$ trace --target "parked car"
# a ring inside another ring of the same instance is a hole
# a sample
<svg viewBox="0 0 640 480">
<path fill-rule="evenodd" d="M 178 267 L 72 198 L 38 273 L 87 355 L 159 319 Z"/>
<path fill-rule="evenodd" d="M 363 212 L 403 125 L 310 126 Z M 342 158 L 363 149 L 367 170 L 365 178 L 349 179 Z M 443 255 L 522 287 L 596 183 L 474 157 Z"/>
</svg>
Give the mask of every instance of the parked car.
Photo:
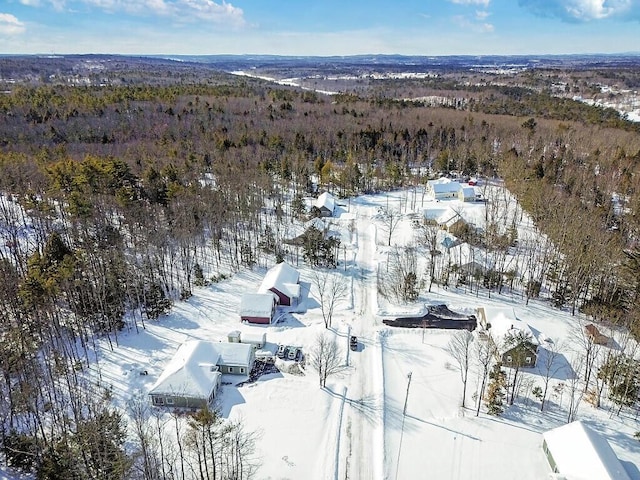
<svg viewBox="0 0 640 480">
<path fill-rule="evenodd" d="M 295 360 L 299 349 L 295 347 L 288 347 L 288 359 L 291 360 Z"/>
<path fill-rule="evenodd" d="M 357 336 L 352 335 L 350 338 L 350 349 L 353 351 L 357 351 L 358 347 L 358 343 Z"/>
<path fill-rule="evenodd" d="M 287 353 L 287 347 L 284 345 L 279 345 L 278 348 L 277 353 L 277 357 L 282 359 L 285 358 L 285 357 Z"/>
</svg>

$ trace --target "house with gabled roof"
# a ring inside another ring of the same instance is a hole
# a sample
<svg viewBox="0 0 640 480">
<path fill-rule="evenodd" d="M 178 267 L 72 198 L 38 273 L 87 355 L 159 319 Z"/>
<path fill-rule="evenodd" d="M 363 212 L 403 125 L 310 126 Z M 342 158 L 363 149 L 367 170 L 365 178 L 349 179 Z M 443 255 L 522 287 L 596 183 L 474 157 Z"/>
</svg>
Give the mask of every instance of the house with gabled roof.
<svg viewBox="0 0 640 480">
<path fill-rule="evenodd" d="M 466 242 L 459 242 L 450 246 L 446 251 L 446 258 L 451 265 L 456 265 L 459 271 L 470 275 L 483 274 L 487 269 L 487 261 L 485 253 L 482 249 L 473 246 Z"/>
<path fill-rule="evenodd" d="M 219 354 L 219 358 L 217 364 L 222 374 L 249 375 L 255 359 L 254 354 L 255 350 L 251 344 L 245 343 L 237 343 L 219 342 L 215 344 L 215 348 Z"/>
<path fill-rule="evenodd" d="M 154 385 L 149 392 L 152 404 L 156 406 L 165 406 L 189 408 L 204 408 L 212 404 L 221 382 L 221 373 L 218 366 L 219 354 L 213 343 L 195 340 L 184 343 L 180 346 Z"/>
<path fill-rule="evenodd" d="M 461 184 L 460 189 L 458 192 L 458 200 L 465 202 L 474 202 L 477 198 L 476 189 L 472 186 Z"/>
<path fill-rule="evenodd" d="M 460 183 L 445 177 L 442 177 L 437 179 L 428 181 L 425 188 L 426 194 L 436 200 L 449 199 L 454 199 L 458 198 L 461 187 Z"/>
<path fill-rule="evenodd" d="M 610 445 L 606 438 L 581 421 L 575 421 L 542 433 L 543 441 L 542 447 L 552 471 L 567 479 L 594 480 L 631 480 L 629 475 Z"/>
<path fill-rule="evenodd" d="M 479 307 L 476 312 L 479 323 L 488 334 L 496 348 L 498 359 L 505 367 L 535 367 L 537 360 L 539 343 L 532 329 L 515 315 L 513 308 L 491 307 Z"/>
<path fill-rule="evenodd" d="M 329 192 L 325 192 L 319 195 L 314 204 L 313 209 L 318 212 L 320 216 L 325 217 L 329 217 L 333 216 L 335 209 L 335 198 Z"/>
<path fill-rule="evenodd" d="M 298 271 L 286 262 L 282 262 L 268 270 L 257 293 L 265 294 L 272 291 L 278 298 L 278 304 L 286 306 L 292 306 L 297 305 L 301 294 L 300 282 L 300 276 Z"/>
<path fill-rule="evenodd" d="M 210 342 L 199 340 L 191 340 L 182 344 L 171 359 L 154 385 L 148 392 L 153 406 L 165 406 L 196 409 L 208 407 L 213 403 L 220 385 L 222 374 L 249 375 L 254 363 L 254 348 L 249 344 Z"/>
<path fill-rule="evenodd" d="M 275 314 L 278 297 L 271 291 L 266 293 L 244 293 L 241 297 L 239 314 L 242 322 L 261 324 L 270 324 Z"/>
</svg>

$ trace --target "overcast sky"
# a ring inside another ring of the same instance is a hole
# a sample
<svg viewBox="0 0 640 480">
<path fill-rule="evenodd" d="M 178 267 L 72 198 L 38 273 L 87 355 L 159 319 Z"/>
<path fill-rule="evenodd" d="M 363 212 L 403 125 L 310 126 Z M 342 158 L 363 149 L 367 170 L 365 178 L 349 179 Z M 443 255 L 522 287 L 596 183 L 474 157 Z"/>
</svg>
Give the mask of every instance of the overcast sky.
<svg viewBox="0 0 640 480">
<path fill-rule="evenodd" d="M 389 54 L 441 55 L 603 53 L 640 52 L 640 0 L 287 0 L 97 0 L 0 0 L 0 53 L 27 53 L 50 54 L 79 53 L 158 54 L 268 54 L 291 55 L 346 55 L 372 53 Z"/>
</svg>

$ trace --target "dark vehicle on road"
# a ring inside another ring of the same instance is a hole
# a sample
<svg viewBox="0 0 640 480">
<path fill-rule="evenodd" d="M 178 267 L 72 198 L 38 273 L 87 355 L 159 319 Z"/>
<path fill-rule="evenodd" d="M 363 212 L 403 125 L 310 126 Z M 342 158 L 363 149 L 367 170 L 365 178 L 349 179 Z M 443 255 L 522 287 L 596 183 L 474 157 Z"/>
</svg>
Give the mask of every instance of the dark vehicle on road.
<svg viewBox="0 0 640 480">
<path fill-rule="evenodd" d="M 350 338 L 350 349 L 353 351 L 357 351 L 358 347 L 358 342 L 357 337 L 352 335 Z"/>
<path fill-rule="evenodd" d="M 473 315 L 462 314 L 449 310 L 446 305 L 433 305 L 427 307 L 427 313 L 420 315 L 403 317 L 399 317 L 394 319 L 384 319 L 383 323 L 390 326 L 409 328 L 427 328 L 450 329 L 465 329 L 473 332 L 477 326 L 477 318 Z"/>
</svg>

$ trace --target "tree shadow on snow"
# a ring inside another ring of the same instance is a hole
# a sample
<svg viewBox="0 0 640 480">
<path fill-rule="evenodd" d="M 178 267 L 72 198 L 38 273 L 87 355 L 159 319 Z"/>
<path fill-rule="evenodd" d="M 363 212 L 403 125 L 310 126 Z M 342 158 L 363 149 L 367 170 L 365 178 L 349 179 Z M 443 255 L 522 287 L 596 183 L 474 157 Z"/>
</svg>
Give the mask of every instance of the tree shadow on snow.
<svg viewBox="0 0 640 480">
<path fill-rule="evenodd" d="M 549 378 L 551 379 L 561 381 L 565 381 L 575 377 L 575 373 L 570 363 L 562 353 L 556 353 L 556 357 L 553 359 L 553 363 L 549 366 L 548 365 L 549 355 L 553 355 L 543 346 L 539 346 L 537 352 L 536 368 L 530 372 L 534 373 L 546 378 L 548 368 Z M 523 371 L 530 371 L 529 369 L 523 369 Z"/>
<path fill-rule="evenodd" d="M 280 327 L 289 327 L 294 328 L 307 326 L 304 324 L 290 313 L 284 313 L 277 317 L 275 322 L 270 325 L 276 325 Z"/>
</svg>

